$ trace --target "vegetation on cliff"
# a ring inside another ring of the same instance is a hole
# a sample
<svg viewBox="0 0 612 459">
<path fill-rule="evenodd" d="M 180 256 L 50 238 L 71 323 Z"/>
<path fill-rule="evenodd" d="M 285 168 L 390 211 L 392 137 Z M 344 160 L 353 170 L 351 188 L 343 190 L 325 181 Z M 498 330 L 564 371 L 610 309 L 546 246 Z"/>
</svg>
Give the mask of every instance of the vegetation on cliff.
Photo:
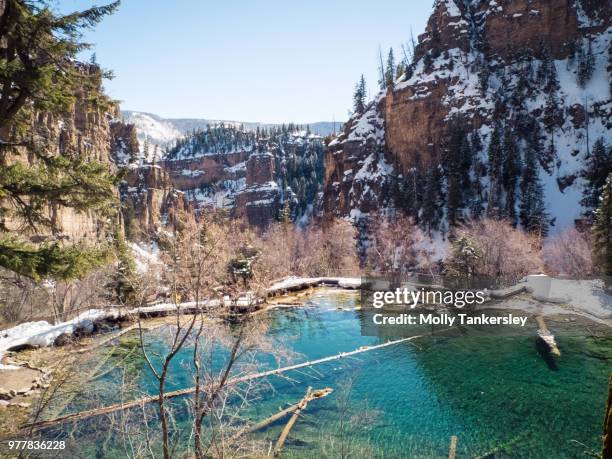
<svg viewBox="0 0 612 459">
<path fill-rule="evenodd" d="M 65 207 L 80 211 L 94 211 L 110 217 L 116 205 L 116 177 L 105 164 L 79 155 L 69 149 L 56 151 L 41 120 L 48 116 L 57 123 L 69 116 L 77 103 L 84 104 L 86 111 L 107 112 L 113 104 L 100 90 L 100 79 L 107 75 L 97 66 L 75 63 L 76 55 L 88 46 L 81 39 L 82 32 L 116 9 L 119 2 L 67 15 L 59 15 L 53 12 L 45 1 L 5 0 L 2 4 L 0 19 L 0 193 L 0 266 L 20 274 L 36 279 L 49 276 L 65 279 L 79 276 L 100 262 L 100 249 L 92 251 L 78 246 L 64 247 L 56 237 L 58 224 L 49 209 Z M 8 234 L 7 221 L 21 229 L 20 233 L 49 234 L 43 244 L 33 244 L 14 234 Z"/>
</svg>

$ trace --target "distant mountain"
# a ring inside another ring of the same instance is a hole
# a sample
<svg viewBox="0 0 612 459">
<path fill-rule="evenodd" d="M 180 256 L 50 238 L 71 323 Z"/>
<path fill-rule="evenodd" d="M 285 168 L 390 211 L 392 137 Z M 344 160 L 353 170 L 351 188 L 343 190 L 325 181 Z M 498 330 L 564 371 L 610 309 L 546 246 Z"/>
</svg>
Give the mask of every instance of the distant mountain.
<svg viewBox="0 0 612 459">
<path fill-rule="evenodd" d="M 258 127 L 263 128 L 268 128 L 280 126 L 280 124 L 274 124 L 255 122 L 247 122 L 227 120 L 196 119 L 184 118 L 163 118 L 154 114 L 142 112 L 123 110 L 122 114 L 125 122 L 136 125 L 141 152 L 145 149 L 145 139 L 150 146 L 149 156 L 153 155 L 156 145 L 160 154 L 177 139 L 196 130 L 206 129 L 207 125 L 217 125 L 221 123 L 237 127 L 241 125 L 247 130 L 254 130 Z M 341 131 L 344 123 L 338 122 L 321 121 L 308 124 L 313 133 L 324 137 Z"/>
</svg>

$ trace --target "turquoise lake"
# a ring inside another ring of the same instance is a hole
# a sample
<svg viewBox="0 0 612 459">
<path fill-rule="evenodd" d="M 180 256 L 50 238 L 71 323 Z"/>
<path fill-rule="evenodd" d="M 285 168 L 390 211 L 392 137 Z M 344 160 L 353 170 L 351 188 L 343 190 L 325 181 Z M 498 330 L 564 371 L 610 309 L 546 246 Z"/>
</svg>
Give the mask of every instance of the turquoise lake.
<svg viewBox="0 0 612 459">
<path fill-rule="evenodd" d="M 268 386 L 242 415 L 255 423 L 302 399 L 309 385 L 316 389 L 327 387 L 335 389 L 330 396 L 310 403 L 293 429 L 281 457 L 310 458 L 328 457 L 425 458 L 448 458 L 450 438 L 454 435 L 458 438 L 457 457 L 524 458 L 576 458 L 600 451 L 602 424 L 612 364 L 612 337 L 608 329 L 583 320 L 566 318 L 547 319 L 548 326 L 555 334 L 563 356 L 553 361 L 536 345 L 536 322 L 530 317 L 525 328 L 510 326 L 456 327 L 451 330 L 424 328 L 411 330 L 411 334 L 427 334 L 422 338 L 286 374 L 287 378 L 271 377 Z M 303 307 L 276 309 L 265 313 L 269 321 L 269 333 L 297 353 L 296 363 L 354 350 L 362 346 L 381 343 L 394 337 L 361 336 L 364 313 L 354 309 L 360 300 L 357 294 L 320 290 L 308 299 Z M 127 370 L 112 367 L 127 357 L 118 355 L 110 357 L 100 370 L 109 369 L 108 373 L 92 382 L 79 395 L 63 400 L 62 412 L 67 413 L 121 401 L 118 395 L 126 381 L 124 370 L 136 376 L 136 384 L 127 390 L 135 394 L 155 394 L 154 380 L 142 359 L 132 359 Z M 42 433 L 45 438 L 65 438 L 87 457 L 123 457 L 131 447 L 120 435 L 111 435 L 117 420 L 96 419 L 47 429 Z M 184 369 L 192 350 L 184 349 L 171 368 L 172 376 L 168 390 L 192 386 L 191 375 Z M 187 400 L 175 399 L 179 444 L 189 442 Z M 253 435 L 264 444 L 275 441 L 286 422 L 287 418 Z M 83 372 L 96 365 L 108 351 L 108 346 L 83 365 Z M 143 416 L 136 411 L 130 416 L 129 427 L 137 433 Z M 157 329 L 146 333 L 153 349 L 163 350 L 163 340 L 156 344 Z"/>
</svg>

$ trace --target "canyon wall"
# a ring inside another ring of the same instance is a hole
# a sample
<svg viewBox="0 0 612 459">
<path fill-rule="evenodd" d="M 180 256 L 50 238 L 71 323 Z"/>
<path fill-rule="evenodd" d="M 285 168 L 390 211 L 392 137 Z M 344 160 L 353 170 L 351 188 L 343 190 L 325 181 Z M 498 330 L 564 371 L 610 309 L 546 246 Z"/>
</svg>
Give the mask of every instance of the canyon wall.
<svg viewBox="0 0 612 459">
<path fill-rule="evenodd" d="M 350 216 L 356 221 L 378 208 L 401 207 L 405 197 L 392 193 L 404 185 L 414 186 L 422 202 L 426 179 L 420 180 L 418 176 L 441 166 L 445 140 L 450 122 L 460 116 L 470 132 L 478 134 L 482 146 L 476 154 L 486 171 L 487 150 L 495 124 L 516 120 L 516 112 L 503 114 L 503 103 L 509 106 L 512 96 L 521 91 L 522 114 L 535 118 L 542 130 L 541 143 L 555 152 L 547 171 L 541 171 L 548 208 L 558 227 L 570 224 L 580 216 L 580 182 L 577 178 L 595 139 L 602 137 L 610 143 L 611 114 L 609 54 L 612 12 L 610 3 L 590 0 L 438 0 L 424 32 L 418 38 L 413 59 L 406 72 L 398 77 L 392 86 L 378 93 L 362 113 L 355 113 L 345 125 L 344 131 L 330 145 L 326 153 L 324 194 L 319 208 L 321 216 Z M 551 95 L 538 80 L 540 69 L 551 61 L 560 86 L 553 95 L 561 112 L 561 120 L 551 127 L 546 119 L 548 108 L 545 99 Z M 592 53 L 594 63 L 591 76 L 582 87 L 576 83 L 581 52 Z M 524 92 L 522 86 L 527 72 L 530 87 Z M 413 212 L 417 220 L 422 214 L 422 208 Z M 479 180 L 487 187 L 486 173 Z M 480 198 L 486 203 L 486 189 Z"/>
</svg>

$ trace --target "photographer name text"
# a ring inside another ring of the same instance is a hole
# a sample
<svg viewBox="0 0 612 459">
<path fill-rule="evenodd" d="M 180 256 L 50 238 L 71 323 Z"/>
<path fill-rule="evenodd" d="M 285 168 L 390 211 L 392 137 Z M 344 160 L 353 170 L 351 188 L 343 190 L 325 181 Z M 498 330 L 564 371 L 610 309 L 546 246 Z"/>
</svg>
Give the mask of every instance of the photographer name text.
<svg viewBox="0 0 612 459">
<path fill-rule="evenodd" d="M 387 315 L 379 313 L 372 317 L 374 324 L 379 325 L 442 325 L 451 327 L 454 325 L 512 325 L 524 327 L 527 321 L 527 317 L 510 314 L 501 316 L 492 316 L 484 314 L 476 315 L 471 315 L 460 313 L 455 315 L 445 314 L 421 314 L 413 315 L 409 314 Z"/>
</svg>

